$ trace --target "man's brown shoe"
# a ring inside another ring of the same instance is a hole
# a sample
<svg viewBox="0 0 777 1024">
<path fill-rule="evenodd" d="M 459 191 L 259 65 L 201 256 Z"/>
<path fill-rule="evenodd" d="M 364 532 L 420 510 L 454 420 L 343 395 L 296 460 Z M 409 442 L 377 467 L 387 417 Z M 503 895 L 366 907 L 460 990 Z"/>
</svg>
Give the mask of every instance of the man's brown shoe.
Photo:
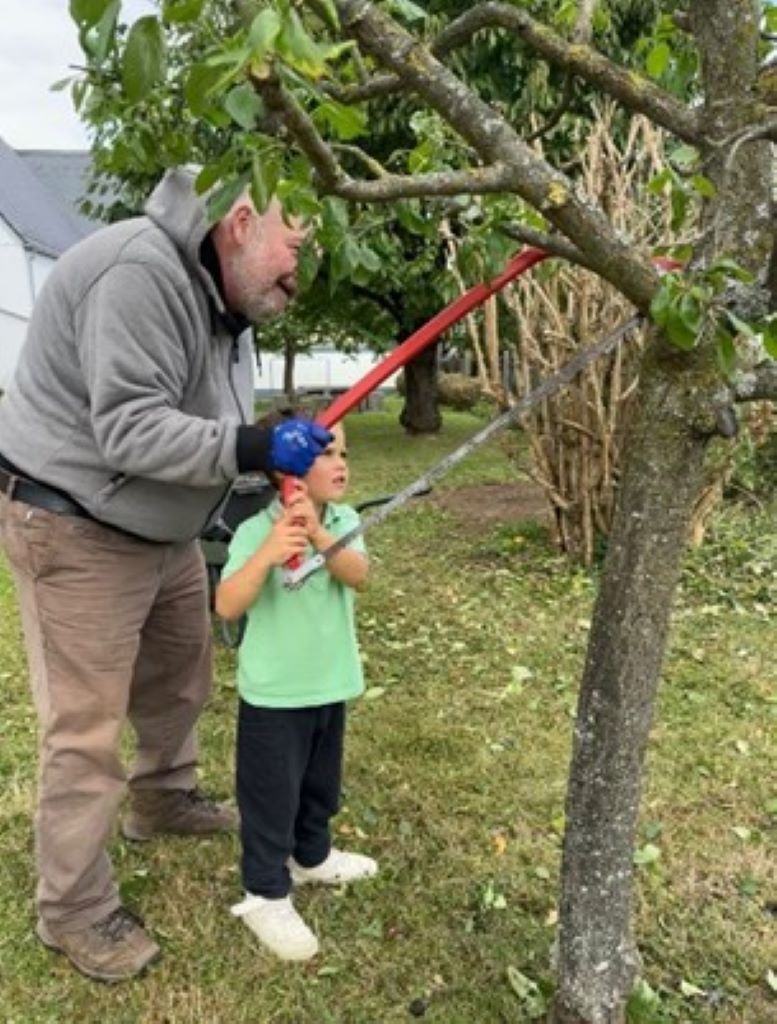
<svg viewBox="0 0 777 1024">
<path fill-rule="evenodd" d="M 238 824 L 238 816 L 234 809 L 210 800 L 197 789 L 189 790 L 139 790 L 132 793 L 130 810 L 123 820 L 121 828 L 123 835 L 129 840 L 144 841 L 161 834 L 190 835 L 202 835 L 234 831 Z"/>
<path fill-rule="evenodd" d="M 81 973 L 93 979 L 109 983 L 127 980 L 139 974 L 160 956 L 160 949 L 144 929 L 141 921 L 123 907 L 119 907 L 98 922 L 78 931 L 63 931 L 58 927 L 39 919 L 36 930 L 38 937 L 48 948 L 63 953 Z"/>
</svg>

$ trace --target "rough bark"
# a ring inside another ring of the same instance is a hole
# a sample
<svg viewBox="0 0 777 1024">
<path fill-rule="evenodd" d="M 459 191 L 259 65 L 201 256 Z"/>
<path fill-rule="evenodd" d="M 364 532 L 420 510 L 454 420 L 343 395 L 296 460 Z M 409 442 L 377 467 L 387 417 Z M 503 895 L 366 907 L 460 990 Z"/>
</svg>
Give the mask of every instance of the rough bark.
<svg viewBox="0 0 777 1024">
<path fill-rule="evenodd" d="M 557 1000 L 551 1020 L 556 1024 L 620 1024 L 639 963 L 631 928 L 632 860 L 644 758 L 674 593 L 691 510 L 700 486 L 705 442 L 688 428 L 687 396 L 678 389 L 675 361 L 664 357 L 663 363 L 653 359 L 642 369 L 641 406 L 628 441 L 626 465 L 602 583 L 597 601 L 579 702 L 567 802 L 567 825 L 564 848 Z"/>
<path fill-rule="evenodd" d="M 640 408 L 627 445 L 624 473 L 602 584 L 597 599 L 578 708 L 567 802 L 567 824 L 563 854 L 557 995 L 550 1016 L 551 1024 L 621 1024 L 639 961 L 631 925 L 632 861 L 645 751 L 689 517 L 700 487 L 706 442 L 698 427 L 714 417 L 716 378 L 713 343 L 703 338 L 692 356 L 669 355 L 655 344 L 647 356 L 640 383 Z M 757 71 L 758 4 L 751 0 L 695 0 L 689 13 L 701 56 L 706 98 L 701 114 L 708 138 L 721 140 L 748 129 L 756 116 L 751 91 Z M 708 148 L 708 173 L 717 187 L 717 197 L 709 204 L 703 236 L 694 255 L 693 266 L 704 266 L 719 255 L 733 257 L 756 272 L 765 270 L 769 254 L 770 181 L 768 153 L 760 142 L 748 143 L 746 157 L 713 145 Z"/>
<path fill-rule="evenodd" d="M 400 423 L 409 434 L 437 433 L 442 423 L 438 402 L 437 387 L 437 368 L 436 345 L 422 353 L 405 367 L 405 400 L 400 416 Z"/>
</svg>

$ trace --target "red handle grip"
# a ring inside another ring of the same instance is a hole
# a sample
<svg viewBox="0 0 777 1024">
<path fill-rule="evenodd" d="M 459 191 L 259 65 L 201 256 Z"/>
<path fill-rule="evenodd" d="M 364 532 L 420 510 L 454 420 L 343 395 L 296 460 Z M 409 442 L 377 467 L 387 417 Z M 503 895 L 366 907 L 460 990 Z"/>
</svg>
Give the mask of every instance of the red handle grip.
<svg viewBox="0 0 777 1024">
<path fill-rule="evenodd" d="M 298 479 L 297 477 L 287 475 L 282 478 L 281 485 L 281 500 L 285 507 L 288 503 L 295 492 Z M 298 554 L 291 557 L 285 564 L 285 568 L 292 570 L 297 569 L 302 563 L 302 556 Z"/>
</svg>

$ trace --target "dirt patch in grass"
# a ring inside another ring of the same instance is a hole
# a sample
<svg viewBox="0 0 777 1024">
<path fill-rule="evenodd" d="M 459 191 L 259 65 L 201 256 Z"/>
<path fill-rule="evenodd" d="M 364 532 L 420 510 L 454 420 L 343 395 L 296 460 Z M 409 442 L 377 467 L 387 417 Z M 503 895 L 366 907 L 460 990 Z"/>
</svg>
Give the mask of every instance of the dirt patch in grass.
<svg viewBox="0 0 777 1024">
<path fill-rule="evenodd" d="M 454 515 L 467 525 L 488 524 L 529 520 L 550 524 L 551 516 L 547 500 L 541 488 L 531 480 L 510 483 L 492 483 L 463 486 L 436 492 L 429 500 L 435 505 Z"/>
</svg>

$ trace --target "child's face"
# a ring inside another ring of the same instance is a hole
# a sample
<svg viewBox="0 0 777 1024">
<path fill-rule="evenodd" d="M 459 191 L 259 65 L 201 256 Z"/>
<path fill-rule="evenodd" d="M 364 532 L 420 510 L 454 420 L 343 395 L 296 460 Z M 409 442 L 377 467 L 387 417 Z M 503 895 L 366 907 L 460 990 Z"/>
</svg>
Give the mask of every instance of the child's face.
<svg viewBox="0 0 777 1024">
<path fill-rule="evenodd" d="M 349 477 L 345 436 L 342 426 L 338 424 L 332 428 L 333 439 L 323 454 L 317 457 L 308 473 L 304 478 L 310 499 L 318 505 L 341 500 L 347 488 Z"/>
</svg>

